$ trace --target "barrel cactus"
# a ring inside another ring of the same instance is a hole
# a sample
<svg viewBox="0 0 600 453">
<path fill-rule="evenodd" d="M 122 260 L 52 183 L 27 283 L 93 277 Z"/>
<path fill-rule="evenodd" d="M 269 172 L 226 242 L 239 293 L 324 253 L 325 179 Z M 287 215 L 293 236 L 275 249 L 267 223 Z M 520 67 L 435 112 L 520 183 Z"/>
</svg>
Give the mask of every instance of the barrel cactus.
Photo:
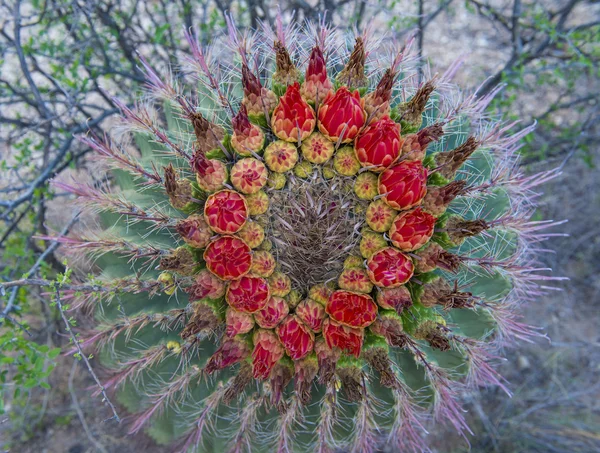
<svg viewBox="0 0 600 453">
<path fill-rule="evenodd" d="M 80 138 L 110 165 L 109 186 L 55 181 L 98 214 L 99 227 L 79 236 L 60 239 L 72 250 L 92 255 L 97 269 L 90 292 L 69 294 L 82 302 L 79 309 L 94 313 L 96 328 L 79 334 L 83 350 L 94 351 L 103 369 L 112 370 L 104 385 L 132 415 L 131 434 L 144 430 L 159 442 L 182 452 L 261 451 L 375 451 L 386 446 L 396 451 L 427 451 L 426 424 L 447 422 L 465 437 L 469 431 L 460 402 L 462 393 L 490 384 L 510 392 L 492 365 L 502 347 L 539 334 L 521 322 L 514 309 L 544 289 L 531 254 L 549 223 L 529 220 L 535 207 L 536 187 L 556 173 L 524 176 L 517 167 L 520 141 L 532 128 L 511 132 L 514 127 L 488 115 L 486 109 L 495 94 L 464 96 L 451 82 L 456 65 L 443 74 L 421 78 L 409 45 L 388 48 L 370 35 L 346 35 L 324 23 L 283 26 L 280 18 L 275 27 L 241 34 L 230 20 L 228 38 L 209 49 L 202 48 L 192 32 L 185 33 L 189 47 L 178 77 L 160 73 L 142 58 L 148 93 L 133 108 L 117 100 L 130 141 L 86 136 Z"/>
</svg>

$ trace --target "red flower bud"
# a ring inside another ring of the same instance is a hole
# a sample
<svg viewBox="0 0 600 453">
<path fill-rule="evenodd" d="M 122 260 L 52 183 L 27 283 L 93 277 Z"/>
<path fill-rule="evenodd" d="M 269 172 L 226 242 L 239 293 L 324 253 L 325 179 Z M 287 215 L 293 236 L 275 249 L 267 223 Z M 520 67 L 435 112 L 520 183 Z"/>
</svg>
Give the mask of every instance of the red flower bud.
<svg viewBox="0 0 600 453">
<path fill-rule="evenodd" d="M 277 333 L 286 350 L 287 354 L 294 360 L 298 360 L 303 358 L 313 350 L 314 344 L 314 335 L 308 327 L 302 323 L 300 319 L 294 315 L 289 315 L 277 328 Z"/>
<path fill-rule="evenodd" d="M 372 171 L 381 171 L 390 166 L 399 157 L 402 141 L 400 133 L 400 125 L 396 123 L 386 116 L 381 119 L 372 123 L 363 130 L 358 137 L 355 144 L 355 152 L 358 159 L 363 167 L 367 167 L 376 166 Z"/>
<path fill-rule="evenodd" d="M 305 139 L 311 134 L 315 127 L 316 119 L 314 111 L 300 95 L 300 87 L 297 81 L 293 84 L 288 86 L 285 94 L 279 99 L 279 103 L 273 113 L 271 121 L 271 127 L 275 135 L 281 139 L 288 142 L 300 142 Z"/>
<path fill-rule="evenodd" d="M 403 162 L 400 163 L 383 171 L 379 178 L 379 194 L 384 195 L 383 199 L 394 209 L 403 210 L 409 209 L 419 204 L 425 196 L 427 190 L 426 186 L 427 180 L 427 171 L 419 161 Z"/>
<path fill-rule="evenodd" d="M 253 370 L 253 377 L 256 379 L 267 379 L 277 361 L 283 357 L 285 351 L 277 336 L 273 331 L 260 329 L 253 335 L 254 349 L 252 354 Z"/>
<path fill-rule="evenodd" d="M 255 324 L 253 316 L 250 314 L 238 311 L 230 307 L 228 307 L 226 311 L 226 336 L 231 337 L 238 335 L 247 333 L 251 331 Z"/>
<path fill-rule="evenodd" d="M 309 61 L 304 82 L 302 83 L 301 94 L 309 101 L 316 102 L 317 100 L 322 101 L 332 89 L 333 85 L 327 76 L 326 63 L 322 50 L 319 46 L 315 46 L 312 50 Z"/>
<path fill-rule="evenodd" d="M 231 190 L 222 190 L 209 196 L 205 202 L 204 211 L 205 220 L 214 232 L 221 234 L 231 234 L 240 230 L 244 225 L 248 217 L 248 208 L 245 200 L 243 196 L 236 192 Z"/>
<path fill-rule="evenodd" d="M 436 220 L 431 214 L 427 213 L 419 207 L 409 211 L 403 212 L 396 216 L 389 232 L 390 239 L 394 246 L 403 251 L 408 252 L 416 250 L 420 248 L 430 240 L 433 234 Z"/>
<path fill-rule="evenodd" d="M 329 318 L 324 321 L 323 328 L 323 335 L 329 348 L 337 348 L 358 358 L 360 355 L 364 338 L 364 329 L 353 328 L 339 323 Z"/>
<path fill-rule="evenodd" d="M 289 308 L 287 302 L 283 298 L 274 296 L 270 298 L 265 306 L 260 310 L 254 313 L 254 316 L 257 324 L 261 327 L 267 329 L 273 329 L 289 314 Z"/>
<path fill-rule="evenodd" d="M 360 97 L 358 91 L 351 92 L 345 87 L 341 87 L 335 93 L 329 92 L 322 105 L 319 106 L 318 115 L 318 121 L 319 130 L 331 140 L 336 142 L 342 137 L 342 143 L 349 143 L 358 135 L 366 120 L 366 114 L 363 107 L 363 102 Z"/>
<path fill-rule="evenodd" d="M 326 307 L 326 312 L 335 320 L 340 323 L 353 327 L 364 328 L 371 324 L 377 316 L 377 306 L 369 295 L 351 292 L 349 291 L 339 290 L 332 293 Z"/>
<path fill-rule="evenodd" d="M 248 273 L 252 264 L 251 248 L 241 239 L 231 236 L 222 236 L 209 244 L 205 251 L 203 256 L 208 270 L 223 280 L 231 280 L 236 279 Z"/>
<path fill-rule="evenodd" d="M 325 308 L 319 303 L 311 299 L 306 299 L 297 306 L 295 310 L 296 315 L 315 333 L 321 332 L 323 321 L 325 317 Z"/>
<path fill-rule="evenodd" d="M 414 272 L 414 266 L 410 258 L 396 249 L 390 247 L 386 247 L 373 254 L 367 261 L 367 271 L 372 282 L 377 286 L 391 288 L 402 285 L 408 281 L 412 276 Z"/>
<path fill-rule="evenodd" d="M 242 67 L 242 85 L 244 92 L 244 97 L 242 101 L 243 105 L 249 114 L 255 116 L 271 112 L 277 104 L 277 96 L 272 91 L 262 87 L 259 79 L 250 70 L 247 65 L 243 64 Z"/>
<path fill-rule="evenodd" d="M 265 307 L 270 297 L 270 291 L 266 280 L 259 277 L 244 276 L 236 280 L 232 281 L 227 289 L 226 296 L 226 300 L 230 306 L 237 310 L 249 313 L 253 313 Z"/>
</svg>

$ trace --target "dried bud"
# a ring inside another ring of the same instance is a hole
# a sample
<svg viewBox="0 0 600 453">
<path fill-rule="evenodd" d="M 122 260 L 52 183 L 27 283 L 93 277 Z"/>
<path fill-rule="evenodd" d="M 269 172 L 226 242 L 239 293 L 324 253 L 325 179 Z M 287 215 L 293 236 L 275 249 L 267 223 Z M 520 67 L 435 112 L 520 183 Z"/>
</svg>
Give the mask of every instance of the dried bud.
<svg viewBox="0 0 600 453">
<path fill-rule="evenodd" d="M 368 85 L 368 80 L 365 74 L 365 68 L 366 54 L 363 40 L 360 36 L 355 39 L 355 45 L 353 50 L 346 65 L 338 75 L 336 79 L 338 83 L 345 85 L 352 89 L 362 87 Z"/>
<path fill-rule="evenodd" d="M 422 115 L 425 109 L 428 100 L 430 96 L 435 89 L 435 84 L 431 81 L 427 81 L 421 86 L 410 100 L 399 105 L 398 110 L 399 115 L 402 122 L 407 124 L 410 128 L 417 129 L 422 125 Z"/>
<path fill-rule="evenodd" d="M 252 381 L 253 373 L 253 369 L 251 365 L 247 362 L 243 362 L 237 374 L 233 379 L 224 394 L 223 402 L 227 404 L 237 398 L 248 384 Z"/>
<path fill-rule="evenodd" d="M 244 339 L 237 337 L 235 338 L 227 338 L 209 359 L 204 369 L 207 374 L 210 374 L 216 371 L 233 365 L 250 356 L 251 349 L 247 341 Z"/>
<path fill-rule="evenodd" d="M 416 271 L 420 273 L 430 272 L 438 268 L 444 269 L 453 272 L 457 271 L 461 263 L 461 259 L 456 255 L 447 251 L 438 244 L 434 242 L 430 242 L 422 249 L 416 252 L 415 267 Z"/>
<path fill-rule="evenodd" d="M 188 341 L 192 337 L 194 337 L 205 330 L 213 331 L 218 327 L 221 322 L 214 308 L 203 302 L 196 302 L 193 307 L 193 313 L 180 334 L 181 338 Z"/>
<path fill-rule="evenodd" d="M 288 51 L 284 44 L 277 39 L 274 43 L 276 66 L 276 70 L 273 76 L 273 81 L 284 86 L 289 85 L 299 80 L 299 71 L 294 65 L 291 59 Z"/>
<path fill-rule="evenodd" d="M 323 335 L 316 339 L 314 351 L 317 357 L 319 368 L 319 383 L 325 385 L 331 381 L 335 374 L 336 363 L 341 358 L 341 350 L 338 348 L 331 348 L 327 343 Z"/>
<path fill-rule="evenodd" d="M 474 302 L 472 293 L 458 291 L 457 283 L 452 286 L 443 278 L 439 277 L 423 286 L 423 291 L 420 297 L 421 304 L 426 307 L 432 307 L 436 305 L 442 305 L 444 309 L 465 308 L 473 308 Z"/>
<path fill-rule="evenodd" d="M 206 269 L 202 269 L 197 275 L 193 284 L 185 290 L 189 295 L 191 301 L 207 298 L 212 299 L 218 299 L 224 296 L 225 292 L 225 285 L 223 281 L 218 278 Z"/>
<path fill-rule="evenodd" d="M 471 135 L 463 144 L 450 151 L 438 153 L 435 156 L 436 165 L 439 167 L 438 172 L 444 177 L 449 180 L 453 179 L 455 176 L 457 171 L 461 168 L 464 163 L 477 149 L 480 146 L 481 142 L 476 139 Z"/>
<path fill-rule="evenodd" d="M 390 103 L 393 87 L 397 73 L 389 67 L 385 72 L 374 91 L 365 95 L 365 109 L 371 121 L 376 121 L 385 116 L 390 116 Z"/>
<path fill-rule="evenodd" d="M 339 364 L 336 369 L 336 373 L 340 378 L 344 392 L 349 401 L 354 402 L 362 401 L 365 395 L 366 391 L 363 384 L 364 378 L 362 371 L 360 368 L 352 364 L 349 365 Z"/>
<path fill-rule="evenodd" d="M 192 123 L 192 124 L 196 138 L 195 148 L 200 152 L 204 154 L 216 149 L 220 149 L 221 144 L 225 137 L 225 132 L 224 128 L 209 121 L 199 112 L 195 112 L 188 115 L 188 117 Z"/>
<path fill-rule="evenodd" d="M 171 204 L 177 209 L 183 210 L 189 206 L 194 201 L 192 185 L 189 180 L 179 178 L 177 172 L 171 163 L 168 167 L 164 167 L 164 182 L 165 190 L 169 197 Z"/>
<path fill-rule="evenodd" d="M 380 382 L 384 387 L 393 388 L 398 387 L 398 380 L 391 366 L 391 361 L 389 357 L 389 352 L 387 346 L 384 342 L 384 346 L 378 346 L 366 348 L 363 352 L 362 356 L 372 368 L 376 370 L 380 375 Z"/>
<path fill-rule="evenodd" d="M 295 391 L 301 404 L 305 405 L 309 404 L 311 397 L 311 391 L 312 383 L 316 376 L 319 370 L 318 360 L 315 354 L 311 354 L 303 359 L 294 362 L 295 372 Z"/>
<path fill-rule="evenodd" d="M 280 413 L 285 412 L 286 406 L 283 396 L 285 389 L 292 379 L 294 375 L 294 368 L 289 362 L 289 360 L 281 360 L 276 363 L 272 370 L 270 375 L 271 395 L 270 403 L 278 409 Z"/>
<path fill-rule="evenodd" d="M 197 264 L 193 255 L 190 250 L 185 247 L 178 247 L 167 256 L 160 259 L 159 269 L 172 271 L 184 276 L 193 275 Z"/>
<path fill-rule="evenodd" d="M 458 245 L 462 244 L 466 238 L 475 236 L 490 228 L 490 224 L 486 221 L 482 219 L 470 220 L 466 220 L 459 216 L 451 216 L 447 221 L 445 225 L 445 229 L 449 237 L 453 244 Z"/>
<path fill-rule="evenodd" d="M 175 226 L 176 231 L 180 234 L 183 240 L 189 245 L 193 247 L 202 249 L 206 247 L 210 241 L 211 237 L 213 234 L 203 217 L 199 215 L 192 215 L 185 219 L 179 220 Z"/>
<path fill-rule="evenodd" d="M 426 340 L 432 348 L 442 351 L 446 351 L 450 350 L 450 343 L 445 333 L 446 329 L 442 324 L 432 320 L 426 320 L 420 324 L 414 334 L 415 338 Z"/>
<path fill-rule="evenodd" d="M 258 117 L 270 114 L 278 103 L 277 96 L 272 91 L 262 87 L 260 81 L 250 70 L 247 65 L 243 64 L 242 67 L 242 85 L 244 92 L 242 103 L 248 114 L 252 117 Z"/>
<path fill-rule="evenodd" d="M 388 310 L 395 310 L 399 315 L 406 309 L 413 305 L 412 298 L 410 293 L 406 286 L 401 286 L 394 288 L 386 288 L 382 289 L 377 292 L 376 301 L 381 308 Z"/>
<path fill-rule="evenodd" d="M 449 204 L 458 196 L 464 193 L 467 185 L 466 180 L 456 180 L 444 186 L 440 186 L 428 187 L 428 190 L 423 202 L 423 209 L 428 212 L 437 217 L 441 216 L 446 210 Z"/>
<path fill-rule="evenodd" d="M 391 346 L 403 348 L 408 344 L 409 338 L 407 334 L 404 331 L 402 320 L 396 312 L 390 311 L 385 311 L 380 314 L 380 316 L 370 327 L 371 332 L 374 334 L 385 338 L 386 342 Z"/>
</svg>

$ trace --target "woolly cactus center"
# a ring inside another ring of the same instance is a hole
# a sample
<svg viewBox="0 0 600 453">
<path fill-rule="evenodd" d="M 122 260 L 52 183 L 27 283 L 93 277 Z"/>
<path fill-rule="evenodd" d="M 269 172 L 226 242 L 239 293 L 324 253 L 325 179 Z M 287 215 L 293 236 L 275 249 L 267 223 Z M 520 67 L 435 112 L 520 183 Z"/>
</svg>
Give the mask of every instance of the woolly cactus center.
<svg viewBox="0 0 600 453">
<path fill-rule="evenodd" d="M 357 247 L 360 240 L 360 227 L 364 220 L 354 211 L 358 201 L 351 187 L 347 187 L 344 180 L 336 178 L 328 181 L 315 173 L 307 180 L 292 177 L 284 190 L 273 191 L 271 195 L 271 211 L 269 231 L 275 249 L 274 253 L 283 270 L 302 291 L 314 285 L 337 279 L 342 269 L 344 260 L 353 249 Z"/>
</svg>

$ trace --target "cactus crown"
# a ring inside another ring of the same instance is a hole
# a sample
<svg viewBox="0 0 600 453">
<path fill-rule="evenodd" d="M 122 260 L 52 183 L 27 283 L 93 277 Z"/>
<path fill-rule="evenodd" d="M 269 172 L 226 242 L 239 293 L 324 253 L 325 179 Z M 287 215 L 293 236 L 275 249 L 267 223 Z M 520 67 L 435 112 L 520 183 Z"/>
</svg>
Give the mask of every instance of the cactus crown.
<svg viewBox="0 0 600 453">
<path fill-rule="evenodd" d="M 496 384 L 509 393 L 490 363 L 498 346 L 537 335 L 536 331 L 520 323 L 513 311 L 519 302 L 540 292 L 528 244 L 545 239 L 543 224 L 530 221 L 536 186 L 555 173 L 524 177 L 517 168 L 519 141 L 531 128 L 511 135 L 508 127 L 483 114 L 492 97 L 463 96 L 449 81 L 456 68 L 419 84 L 409 45 L 386 59 L 383 47 L 367 36 L 357 37 L 347 49 L 340 45 L 341 35 L 323 23 L 277 29 L 242 35 L 230 21 L 228 46 L 210 53 L 201 47 L 193 34 L 186 34 L 191 53 L 184 59 L 185 78 L 163 79 L 143 60 L 151 101 L 130 108 L 116 100 L 139 151 L 138 157 L 108 140 L 89 136 L 81 138 L 113 166 L 115 193 L 80 184 L 57 183 L 100 212 L 103 231 L 67 240 L 73 249 L 96 254 L 98 291 L 84 295 L 85 306 L 93 306 L 99 325 L 83 339 L 83 346 L 98 349 L 104 366 L 115 371 L 105 384 L 128 410 L 137 414 L 130 432 L 145 429 L 160 442 L 175 444 L 180 451 L 332 451 L 342 447 L 365 453 L 386 442 L 403 451 L 426 451 L 424 418 L 452 424 L 462 435 L 469 432 L 457 399 L 463 389 Z M 184 80 L 193 81 L 193 96 L 187 95 Z"/>
</svg>

